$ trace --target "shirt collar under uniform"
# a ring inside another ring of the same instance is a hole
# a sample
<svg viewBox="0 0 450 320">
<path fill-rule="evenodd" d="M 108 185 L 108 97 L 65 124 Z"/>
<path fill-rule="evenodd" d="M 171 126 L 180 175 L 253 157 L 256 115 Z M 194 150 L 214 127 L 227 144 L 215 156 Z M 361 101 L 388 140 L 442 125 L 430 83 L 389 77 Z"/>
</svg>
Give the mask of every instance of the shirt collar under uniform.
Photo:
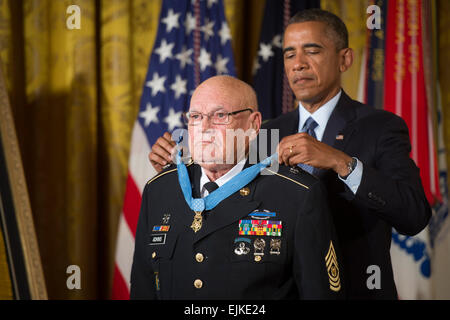
<svg viewBox="0 0 450 320">
<path fill-rule="evenodd" d="M 245 158 L 240 161 L 231 169 L 225 174 L 216 180 L 214 182 L 220 187 L 230 180 L 239 173 L 240 173 L 245 165 L 247 158 Z M 204 186 L 207 182 L 210 182 L 210 180 L 207 176 L 203 168 L 201 166 L 201 172 L 202 172 L 200 180 L 200 186 L 201 198 L 206 197 L 209 193 Z"/>
</svg>

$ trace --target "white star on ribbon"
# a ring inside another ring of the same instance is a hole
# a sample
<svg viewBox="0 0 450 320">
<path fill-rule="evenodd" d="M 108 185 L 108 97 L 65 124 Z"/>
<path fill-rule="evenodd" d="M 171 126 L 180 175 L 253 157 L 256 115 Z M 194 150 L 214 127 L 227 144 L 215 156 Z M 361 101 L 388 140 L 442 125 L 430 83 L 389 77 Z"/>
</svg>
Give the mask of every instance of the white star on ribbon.
<svg viewBox="0 0 450 320">
<path fill-rule="evenodd" d="M 211 38 L 214 34 L 213 29 L 214 25 L 214 21 L 209 22 L 209 20 L 207 19 L 205 19 L 205 26 L 204 24 L 201 28 L 201 31 L 203 31 L 205 35 L 205 39 L 207 42 L 210 36 Z"/>
<path fill-rule="evenodd" d="M 217 74 L 224 74 L 228 72 L 226 65 L 228 63 L 229 59 L 228 57 L 222 58 L 222 57 L 219 53 L 217 56 L 216 64 L 215 62 L 215 67 Z"/>
<path fill-rule="evenodd" d="M 227 41 L 231 39 L 231 35 L 230 30 L 226 22 L 224 22 L 223 21 L 222 26 L 219 32 L 220 33 L 218 33 L 221 39 L 221 44 L 224 45 Z"/>
<path fill-rule="evenodd" d="M 207 0 L 207 6 L 209 9 L 213 6 L 212 5 L 217 3 L 217 0 Z"/>
<path fill-rule="evenodd" d="M 151 95 L 154 96 L 159 92 L 165 92 L 164 81 L 165 83 L 166 78 L 165 76 L 161 77 L 160 78 L 157 72 L 155 72 L 151 81 L 147 81 L 145 85 L 151 89 Z"/>
<path fill-rule="evenodd" d="M 175 98 L 177 99 L 179 98 L 181 94 L 186 94 L 187 92 L 186 86 L 187 84 L 187 80 L 183 80 L 180 75 L 177 75 L 176 78 L 175 82 L 170 86 L 170 90 L 171 88 L 175 93 Z"/>
<path fill-rule="evenodd" d="M 167 123 L 168 127 L 168 131 L 172 131 L 176 128 L 178 127 L 182 127 L 181 116 L 182 112 L 175 112 L 173 108 L 169 109 L 169 114 L 164 118 L 164 122 Z"/>
<path fill-rule="evenodd" d="M 282 40 L 281 35 L 275 35 L 272 41 L 272 45 L 278 47 L 278 48 L 282 48 Z"/>
<path fill-rule="evenodd" d="M 206 50 L 207 49 L 202 48 L 198 59 L 200 64 L 200 68 L 203 72 L 206 68 L 207 67 L 212 65 L 211 56 Z"/>
<path fill-rule="evenodd" d="M 160 107 L 151 107 L 153 106 L 149 103 L 147 103 L 146 108 L 146 110 L 139 113 L 139 117 L 143 118 L 145 127 L 148 127 L 151 122 L 153 122 L 158 123 L 159 121 L 157 115 L 160 109 Z"/>
<path fill-rule="evenodd" d="M 169 9 L 168 14 L 165 18 L 161 19 L 162 23 L 166 24 L 166 29 L 167 33 L 170 33 L 173 28 L 178 28 L 179 26 L 178 17 L 179 19 L 180 13 L 175 14 L 173 10 L 171 9 Z"/>
<path fill-rule="evenodd" d="M 195 31 L 196 25 L 196 20 L 195 16 L 193 16 L 189 11 L 186 16 L 185 24 L 186 34 L 190 34 L 194 29 Z"/>
<path fill-rule="evenodd" d="M 259 58 L 255 57 L 252 68 L 252 74 L 253 76 L 257 73 L 258 69 L 262 66 L 259 63 L 258 59 Z"/>
<path fill-rule="evenodd" d="M 180 53 L 179 53 L 175 56 L 180 62 L 181 68 L 184 68 L 186 64 L 192 64 L 192 60 L 191 57 L 190 57 L 193 51 L 193 49 L 186 50 L 186 48 L 184 45 L 183 47 Z"/>
<path fill-rule="evenodd" d="M 271 56 L 275 55 L 274 54 L 272 50 L 272 46 L 271 44 L 267 44 L 261 43 L 260 46 L 260 50 L 258 51 L 258 55 L 261 56 L 264 62 L 267 62 Z"/>
<path fill-rule="evenodd" d="M 174 43 L 167 43 L 167 42 L 164 38 L 161 42 L 161 43 L 160 47 L 155 50 L 156 53 L 159 54 L 160 58 L 160 63 L 163 63 L 166 59 L 171 57 L 172 55 L 172 50 L 174 46 Z"/>
</svg>

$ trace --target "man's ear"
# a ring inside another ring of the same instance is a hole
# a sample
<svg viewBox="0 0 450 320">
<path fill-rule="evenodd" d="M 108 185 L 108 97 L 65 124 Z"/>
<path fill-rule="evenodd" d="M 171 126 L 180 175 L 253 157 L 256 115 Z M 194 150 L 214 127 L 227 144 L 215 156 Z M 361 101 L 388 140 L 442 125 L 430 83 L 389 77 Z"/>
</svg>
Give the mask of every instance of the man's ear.
<svg viewBox="0 0 450 320">
<path fill-rule="evenodd" d="M 346 49 L 341 49 L 339 54 L 340 54 L 341 59 L 340 68 L 340 72 L 342 73 L 348 70 L 351 66 L 353 62 L 354 56 L 354 54 L 353 49 L 349 48 L 344 48 Z"/>
<path fill-rule="evenodd" d="M 261 127 L 262 120 L 262 116 L 260 112 L 259 111 L 255 111 L 250 115 L 249 119 L 251 123 L 251 128 L 256 131 L 256 135 L 258 134 Z"/>
</svg>

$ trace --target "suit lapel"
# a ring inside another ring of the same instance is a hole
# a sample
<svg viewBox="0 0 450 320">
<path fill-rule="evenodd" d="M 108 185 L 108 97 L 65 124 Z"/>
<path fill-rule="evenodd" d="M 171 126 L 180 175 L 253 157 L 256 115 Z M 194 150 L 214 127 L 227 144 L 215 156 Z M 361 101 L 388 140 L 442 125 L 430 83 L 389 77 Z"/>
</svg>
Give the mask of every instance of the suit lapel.
<svg viewBox="0 0 450 320">
<path fill-rule="evenodd" d="M 348 140 L 349 136 L 352 132 L 352 128 L 351 124 L 356 116 L 356 114 L 350 98 L 349 98 L 343 90 L 340 98 L 327 123 L 322 140 L 322 142 L 335 148 L 342 150 L 342 148 Z M 336 139 L 339 135 L 341 138 Z"/>
<path fill-rule="evenodd" d="M 280 140 L 285 137 L 293 134 L 298 132 L 299 118 L 299 108 L 295 109 L 297 110 L 292 111 L 285 116 L 285 120 L 283 121 L 283 125 L 279 127 L 280 133 Z"/>
<path fill-rule="evenodd" d="M 284 114 L 275 119 L 267 121 L 262 125 L 261 130 L 268 130 L 265 132 L 261 131 L 256 140 L 256 141 L 250 145 L 254 149 L 251 151 L 257 151 L 257 156 L 258 162 L 269 156 L 275 153 L 279 142 L 285 137 L 293 134 L 298 131 L 299 115 L 298 107 L 297 109 L 286 114 Z M 261 150 L 264 146 L 267 148 L 263 154 L 260 154 Z M 272 138 L 272 134 L 274 134 L 273 140 Z M 275 144 L 272 147 L 272 142 Z"/>
<path fill-rule="evenodd" d="M 352 105 L 352 101 L 343 90 L 341 96 L 327 123 L 322 140 L 322 142 L 336 149 L 343 151 L 351 136 L 354 132 L 355 127 L 352 125 L 356 115 L 355 109 Z M 319 169 L 315 168 L 314 174 L 319 177 L 323 176 L 327 170 Z"/>
</svg>

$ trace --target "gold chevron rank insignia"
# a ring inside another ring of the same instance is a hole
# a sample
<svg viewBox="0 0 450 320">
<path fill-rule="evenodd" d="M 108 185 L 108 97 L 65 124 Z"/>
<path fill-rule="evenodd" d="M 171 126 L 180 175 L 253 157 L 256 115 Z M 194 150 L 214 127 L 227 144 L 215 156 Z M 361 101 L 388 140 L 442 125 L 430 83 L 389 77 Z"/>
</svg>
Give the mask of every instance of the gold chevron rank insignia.
<svg viewBox="0 0 450 320">
<path fill-rule="evenodd" d="M 330 241 L 330 246 L 328 252 L 325 257 L 325 261 L 329 279 L 330 287 L 330 289 L 336 292 L 338 292 L 341 288 L 339 272 L 339 269 L 337 259 L 334 247 L 332 241 Z"/>
</svg>

